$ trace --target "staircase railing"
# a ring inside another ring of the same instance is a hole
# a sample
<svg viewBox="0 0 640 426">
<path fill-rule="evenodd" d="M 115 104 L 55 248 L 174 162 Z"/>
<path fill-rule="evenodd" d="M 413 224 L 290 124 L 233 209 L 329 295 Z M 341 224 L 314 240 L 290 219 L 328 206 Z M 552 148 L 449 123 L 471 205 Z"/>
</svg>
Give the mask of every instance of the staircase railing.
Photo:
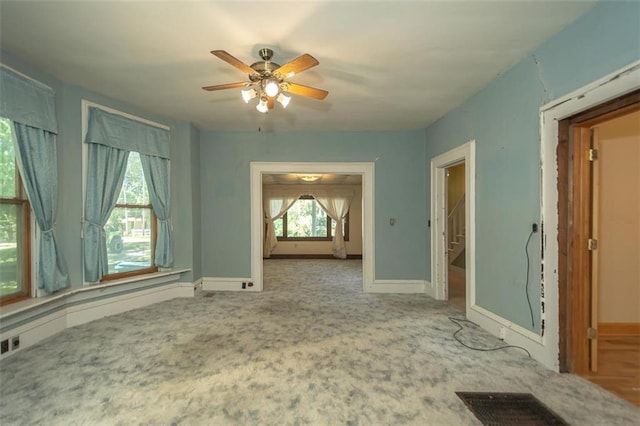
<svg viewBox="0 0 640 426">
<path fill-rule="evenodd" d="M 451 262 L 462 250 L 465 246 L 461 246 L 461 241 L 465 236 L 465 195 L 462 196 L 448 215 L 447 234 L 447 240 L 448 244 L 447 246 L 450 256 L 449 258 Z"/>
</svg>

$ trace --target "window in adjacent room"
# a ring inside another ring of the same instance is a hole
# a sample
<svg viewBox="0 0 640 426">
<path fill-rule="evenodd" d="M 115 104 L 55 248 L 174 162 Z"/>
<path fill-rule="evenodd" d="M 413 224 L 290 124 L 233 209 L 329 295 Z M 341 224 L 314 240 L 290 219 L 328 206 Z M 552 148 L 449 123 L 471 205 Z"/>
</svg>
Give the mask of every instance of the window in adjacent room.
<svg viewBox="0 0 640 426">
<path fill-rule="evenodd" d="M 30 207 L 18 170 L 15 153 L 11 120 L 0 117 L 0 304 L 4 304 L 30 297 L 31 293 L 30 266 Z"/>
<path fill-rule="evenodd" d="M 149 200 L 149 195 L 143 172 L 139 154 L 135 152 L 130 152 L 123 185 L 117 202 L 105 226 L 109 270 L 102 280 L 107 280 L 156 271 L 157 269 L 154 265 L 154 259 L 156 236 L 156 218 Z"/>
<path fill-rule="evenodd" d="M 285 214 L 282 218 L 273 221 L 275 234 L 279 241 L 331 241 L 335 232 L 336 222 L 330 218 L 315 199 L 311 196 L 301 196 Z M 344 240 L 348 242 L 348 231 L 349 215 L 346 216 L 343 228 Z"/>
</svg>

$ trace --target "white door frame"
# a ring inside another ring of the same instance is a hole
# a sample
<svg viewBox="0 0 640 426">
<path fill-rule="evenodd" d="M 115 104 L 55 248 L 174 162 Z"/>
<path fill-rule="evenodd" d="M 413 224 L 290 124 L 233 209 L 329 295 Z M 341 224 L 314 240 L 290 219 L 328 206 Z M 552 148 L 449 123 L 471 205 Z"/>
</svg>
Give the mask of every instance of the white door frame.
<svg viewBox="0 0 640 426">
<path fill-rule="evenodd" d="M 263 291 L 263 242 L 264 224 L 262 204 L 262 174 L 292 173 L 311 174 L 324 173 L 362 175 L 362 253 L 363 283 L 363 292 L 371 289 L 374 282 L 375 261 L 374 240 L 374 163 L 348 162 L 337 163 L 305 162 L 250 162 L 251 226 L 251 277 L 257 291 Z"/>
<path fill-rule="evenodd" d="M 447 300 L 447 274 L 448 270 L 446 232 L 447 223 L 446 186 L 446 169 L 453 165 L 464 162 L 465 166 L 465 269 L 466 295 L 466 311 L 469 312 L 471 306 L 475 306 L 475 140 L 471 140 L 462 145 L 436 157 L 431 160 L 431 216 L 433 225 L 431 236 L 431 281 L 435 290 L 435 299 L 440 300 Z"/>
</svg>

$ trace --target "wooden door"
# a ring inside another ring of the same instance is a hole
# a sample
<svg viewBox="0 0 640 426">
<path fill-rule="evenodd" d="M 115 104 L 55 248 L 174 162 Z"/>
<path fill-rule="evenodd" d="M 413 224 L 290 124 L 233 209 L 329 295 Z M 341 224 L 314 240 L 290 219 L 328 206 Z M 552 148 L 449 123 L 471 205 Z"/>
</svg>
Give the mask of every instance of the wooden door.
<svg viewBox="0 0 640 426">
<path fill-rule="evenodd" d="M 581 374 L 589 374 L 592 366 L 591 352 L 595 354 L 595 365 L 598 357 L 597 340 L 593 346 L 588 336 L 596 336 L 600 289 L 596 293 L 596 297 L 592 298 L 592 285 L 599 287 L 598 270 L 601 262 L 600 254 L 596 249 L 595 260 L 593 251 L 589 249 L 590 239 L 595 239 L 592 232 L 601 233 L 597 223 L 593 221 L 594 199 L 601 196 L 597 165 L 594 176 L 593 162 L 590 157 L 591 141 L 591 132 L 598 124 L 640 109 L 640 89 L 560 121 L 558 125 L 558 145 L 557 149 L 558 167 L 558 260 L 560 342 L 560 371 Z M 596 281 L 591 280 L 596 275 Z"/>
</svg>

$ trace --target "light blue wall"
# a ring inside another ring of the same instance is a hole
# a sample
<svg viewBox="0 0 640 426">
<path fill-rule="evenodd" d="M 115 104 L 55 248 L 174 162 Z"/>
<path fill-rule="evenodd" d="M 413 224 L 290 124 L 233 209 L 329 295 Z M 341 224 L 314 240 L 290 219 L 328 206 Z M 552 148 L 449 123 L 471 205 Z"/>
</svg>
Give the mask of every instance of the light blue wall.
<svg viewBox="0 0 640 426">
<path fill-rule="evenodd" d="M 281 162 L 375 162 L 375 279 L 426 280 L 426 208 L 424 131 L 399 132 L 285 133 L 201 132 L 202 267 L 203 275 L 210 277 L 250 277 L 250 161 Z M 394 227 L 389 226 L 389 217 L 398 218 Z"/>
<path fill-rule="evenodd" d="M 201 233 L 201 197 L 200 174 L 200 131 L 191 124 L 191 141 L 190 139 L 191 151 L 190 167 L 191 169 L 191 188 L 190 188 L 192 203 L 192 244 L 193 256 L 192 271 L 193 279 L 196 280 L 202 277 L 202 261 L 201 246 L 202 242 Z"/>
<path fill-rule="evenodd" d="M 532 328 L 524 290 L 526 277 L 525 243 L 533 222 L 538 222 L 541 214 L 539 109 L 544 104 L 614 71 L 640 58 L 640 2 L 605 2 L 597 5 L 589 12 L 546 43 L 517 65 L 491 83 L 467 102 L 429 127 L 426 132 L 427 161 L 473 138 L 477 141 L 476 186 L 476 270 L 477 304 L 526 328 L 540 330 L 540 242 L 537 235 L 529 247 L 532 268 L 529 276 L 535 323 Z"/>
<path fill-rule="evenodd" d="M 193 188 L 198 184 L 197 179 L 194 183 L 194 171 L 192 167 L 193 157 L 198 155 L 199 147 L 199 133 L 195 127 L 188 123 L 180 123 L 172 127 L 171 173 L 172 177 L 171 196 L 171 215 L 174 234 L 174 257 L 176 267 L 193 267 L 194 259 L 199 257 L 200 249 L 194 238 L 197 234 L 196 230 L 199 229 L 198 214 L 194 212 L 196 207 L 199 207 L 199 194 L 194 198 Z M 183 281 L 194 282 L 194 269 L 190 272 L 183 275 Z"/>
<path fill-rule="evenodd" d="M 56 103 L 58 122 L 58 172 L 59 176 L 58 199 L 58 210 L 55 228 L 56 236 L 68 266 L 72 287 L 82 286 L 81 222 L 82 218 L 82 133 L 81 100 L 86 100 L 127 113 L 133 114 L 171 127 L 171 152 L 172 158 L 171 171 L 172 175 L 171 188 L 174 199 L 172 206 L 172 216 L 174 224 L 176 268 L 183 267 L 191 269 L 193 256 L 192 191 L 191 149 L 198 149 L 197 132 L 191 125 L 178 123 L 149 113 L 79 87 L 67 84 L 49 75 L 44 74 L 10 53 L 3 50 L 0 54 L 3 63 L 28 76 L 49 85 L 56 93 Z M 183 279 L 191 282 L 191 274 L 186 274 Z M 189 211 L 183 215 L 183 206 Z"/>
</svg>

